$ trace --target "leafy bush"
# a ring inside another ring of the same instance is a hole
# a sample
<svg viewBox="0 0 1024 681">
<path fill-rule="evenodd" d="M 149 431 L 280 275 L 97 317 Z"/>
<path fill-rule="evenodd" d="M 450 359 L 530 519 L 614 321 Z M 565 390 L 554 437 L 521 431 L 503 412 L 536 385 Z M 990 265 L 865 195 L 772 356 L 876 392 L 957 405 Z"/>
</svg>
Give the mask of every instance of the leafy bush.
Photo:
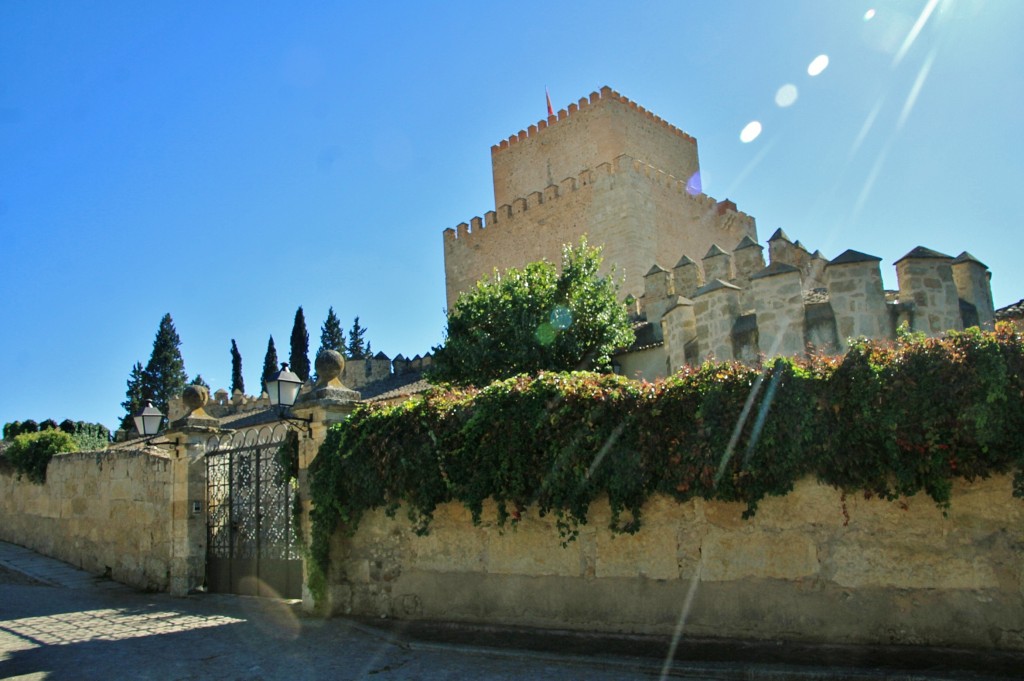
<svg viewBox="0 0 1024 681">
<path fill-rule="evenodd" d="M 485 499 L 496 500 L 499 524 L 518 521 L 528 507 L 554 514 L 564 541 L 570 541 L 587 518 L 590 503 L 603 494 L 609 498 L 614 531 L 636 532 L 645 501 L 658 492 L 683 501 L 694 498 L 745 502 L 748 517 L 764 497 L 788 494 L 797 480 L 810 476 L 845 491 L 892 499 L 924 491 L 943 507 L 949 504 L 952 481 L 1015 471 L 1015 495 L 1024 496 L 1024 340 L 1008 325 L 999 325 L 993 334 L 973 329 L 938 340 L 903 334 L 895 344 L 856 342 L 845 357 L 816 357 L 806 360 L 781 359 L 764 368 L 708 363 L 654 383 L 632 381 L 618 376 L 576 372 L 514 377 L 479 389 L 436 388 L 422 399 L 394 406 L 363 406 L 331 429 L 310 469 L 313 531 L 310 548 L 317 569 L 326 572 L 330 537 L 341 522 L 353 532 L 366 510 L 383 507 L 391 514 L 404 504 L 417 532 L 426 532 L 434 510 L 441 503 L 458 500 L 479 522 Z"/>
<path fill-rule="evenodd" d="M 31 481 L 38 484 L 45 482 L 47 466 L 53 455 L 64 452 L 73 452 L 78 450 L 73 437 L 57 429 L 49 429 L 44 431 L 32 433 L 26 433 L 16 436 L 11 444 L 5 451 L 5 455 L 20 477 L 24 475 Z"/>
</svg>

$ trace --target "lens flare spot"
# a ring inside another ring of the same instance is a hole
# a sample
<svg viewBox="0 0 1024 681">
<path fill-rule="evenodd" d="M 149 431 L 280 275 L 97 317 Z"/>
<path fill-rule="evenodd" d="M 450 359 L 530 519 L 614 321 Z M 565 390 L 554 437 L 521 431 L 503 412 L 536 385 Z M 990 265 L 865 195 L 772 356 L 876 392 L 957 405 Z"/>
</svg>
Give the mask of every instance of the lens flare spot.
<svg viewBox="0 0 1024 681">
<path fill-rule="evenodd" d="M 557 330 L 564 330 L 569 328 L 572 324 L 572 315 L 570 310 L 563 306 L 556 306 L 552 311 L 550 315 L 550 325 Z"/>
<path fill-rule="evenodd" d="M 760 122 L 755 120 L 747 124 L 740 133 L 740 140 L 744 143 L 749 143 L 755 140 L 762 133 L 762 126 Z"/>
<path fill-rule="evenodd" d="M 829 65 L 829 57 L 823 54 L 814 58 L 809 65 L 807 69 L 808 74 L 813 77 L 822 73 Z"/>
<path fill-rule="evenodd" d="M 698 171 L 691 176 L 687 182 L 686 190 L 690 195 L 695 196 L 702 193 L 702 188 L 701 173 Z"/>
<path fill-rule="evenodd" d="M 875 17 L 876 13 L 876 9 L 870 8 L 872 9 L 868 9 L 864 15 L 863 20 L 866 22 L 871 20 Z"/>
<path fill-rule="evenodd" d="M 785 84 L 777 90 L 775 97 L 775 102 L 779 107 L 784 108 L 788 107 L 795 103 L 798 97 L 798 90 L 796 86 L 792 84 Z"/>
<path fill-rule="evenodd" d="M 553 343 L 557 335 L 557 331 L 550 323 L 544 322 L 538 328 L 535 334 L 536 339 L 541 345 L 546 346 Z"/>
</svg>

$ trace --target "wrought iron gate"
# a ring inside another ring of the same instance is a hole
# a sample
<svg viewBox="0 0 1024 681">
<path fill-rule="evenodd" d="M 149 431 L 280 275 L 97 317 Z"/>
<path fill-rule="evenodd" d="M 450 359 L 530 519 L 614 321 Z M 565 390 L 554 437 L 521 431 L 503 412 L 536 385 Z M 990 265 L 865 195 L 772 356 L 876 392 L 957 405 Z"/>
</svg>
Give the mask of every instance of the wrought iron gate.
<svg viewBox="0 0 1024 681">
<path fill-rule="evenodd" d="M 237 432 L 228 437 L 213 437 L 207 444 L 207 588 L 212 592 L 291 598 L 301 598 L 302 564 L 296 544 L 292 516 L 297 491 L 281 469 L 277 454 L 289 431 L 285 424 Z"/>
</svg>

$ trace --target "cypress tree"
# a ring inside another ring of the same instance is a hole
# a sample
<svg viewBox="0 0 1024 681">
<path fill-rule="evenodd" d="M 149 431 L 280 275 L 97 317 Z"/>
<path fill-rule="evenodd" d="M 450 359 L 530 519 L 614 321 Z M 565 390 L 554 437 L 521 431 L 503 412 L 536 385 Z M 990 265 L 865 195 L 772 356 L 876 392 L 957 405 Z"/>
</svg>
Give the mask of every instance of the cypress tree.
<svg viewBox="0 0 1024 681">
<path fill-rule="evenodd" d="M 357 359 L 363 358 L 366 353 L 366 348 L 364 345 L 364 339 L 366 328 L 360 326 L 359 317 L 356 315 L 353 325 L 348 334 L 348 341 L 347 352 L 349 357 Z"/>
<path fill-rule="evenodd" d="M 262 392 L 266 392 L 267 380 L 279 370 L 279 366 L 276 348 L 271 334 L 269 340 L 264 362 L 261 383 Z"/>
<path fill-rule="evenodd" d="M 321 329 L 321 344 L 316 356 L 325 350 L 334 350 L 344 354 L 346 352 L 344 334 L 340 326 L 340 321 L 334 312 L 331 306 L 327 317 Z"/>
<path fill-rule="evenodd" d="M 181 393 L 188 380 L 180 350 L 180 339 L 176 331 L 170 314 L 165 314 L 161 321 L 154 342 L 153 349 L 150 359 L 142 373 L 140 394 L 142 404 L 146 400 L 151 400 L 154 406 L 166 415 L 171 398 Z"/>
<path fill-rule="evenodd" d="M 233 394 L 238 391 L 244 394 L 245 390 L 244 385 L 244 380 L 242 374 L 242 359 L 234 339 L 231 339 L 231 346 L 232 377 L 231 388 L 231 393 Z"/>
<path fill-rule="evenodd" d="M 136 362 L 131 371 L 127 381 L 126 400 L 120 404 L 125 409 L 126 413 L 121 419 L 120 428 L 129 432 L 134 426 L 133 415 L 139 412 L 143 405 L 142 389 L 143 375 L 143 367 L 140 362 Z"/>
<path fill-rule="evenodd" d="M 289 369 L 304 381 L 309 380 L 310 370 L 310 364 L 308 356 L 309 346 L 309 338 L 302 307 L 300 305 L 296 313 L 291 336 L 289 362 Z"/>
</svg>

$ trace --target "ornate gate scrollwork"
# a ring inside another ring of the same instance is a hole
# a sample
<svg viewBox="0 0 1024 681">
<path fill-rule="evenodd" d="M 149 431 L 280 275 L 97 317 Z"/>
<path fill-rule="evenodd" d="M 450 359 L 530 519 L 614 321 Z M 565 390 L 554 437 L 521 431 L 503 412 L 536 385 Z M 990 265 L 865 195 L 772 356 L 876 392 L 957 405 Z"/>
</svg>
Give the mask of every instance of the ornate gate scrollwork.
<svg viewBox="0 0 1024 681">
<path fill-rule="evenodd" d="M 291 598 L 301 598 L 302 563 L 296 544 L 292 515 L 297 491 L 279 463 L 278 451 L 288 435 L 288 424 L 276 424 L 209 438 L 206 447 L 207 477 L 207 588 L 213 592 Z"/>
</svg>

